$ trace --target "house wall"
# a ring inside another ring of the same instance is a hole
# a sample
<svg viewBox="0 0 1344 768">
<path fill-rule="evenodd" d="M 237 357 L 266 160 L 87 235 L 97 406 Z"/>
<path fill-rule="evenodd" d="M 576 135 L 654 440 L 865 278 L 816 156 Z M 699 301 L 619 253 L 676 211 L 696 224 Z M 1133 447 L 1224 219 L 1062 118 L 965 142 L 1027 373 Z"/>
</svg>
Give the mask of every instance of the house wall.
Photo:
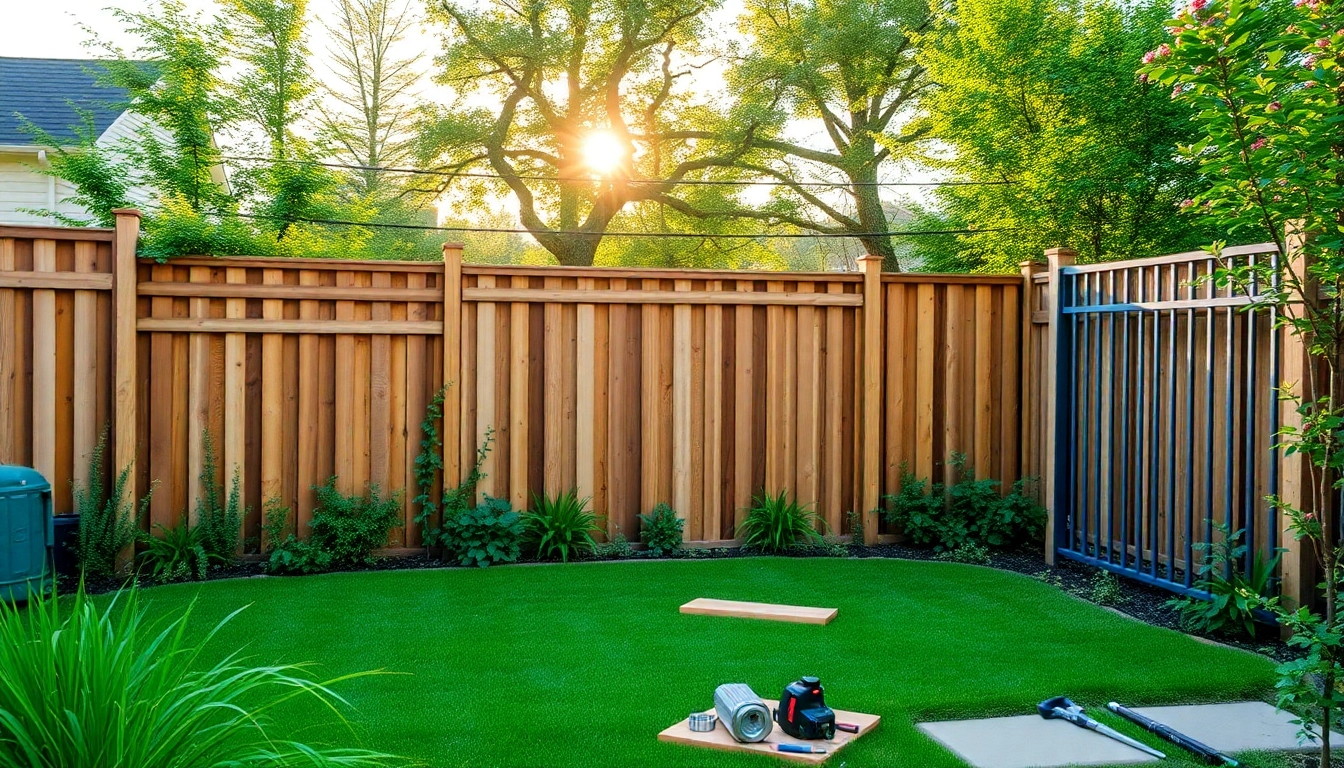
<svg viewBox="0 0 1344 768">
<path fill-rule="evenodd" d="M 27 225 L 49 225 L 58 223 L 55 219 L 26 212 L 25 209 L 51 210 L 80 219 L 88 218 L 86 210 L 78 205 L 63 201 L 75 194 L 76 186 L 62 179 L 54 179 L 38 172 L 38 147 L 0 152 L 0 224 Z M 125 111 L 97 140 L 99 147 L 114 148 L 120 140 L 132 138 L 149 122 L 145 117 Z M 153 199 L 151 189 L 140 185 L 134 185 L 127 191 L 131 202 L 141 207 Z M 152 129 L 164 143 L 171 141 L 171 135 L 159 126 Z"/>
</svg>

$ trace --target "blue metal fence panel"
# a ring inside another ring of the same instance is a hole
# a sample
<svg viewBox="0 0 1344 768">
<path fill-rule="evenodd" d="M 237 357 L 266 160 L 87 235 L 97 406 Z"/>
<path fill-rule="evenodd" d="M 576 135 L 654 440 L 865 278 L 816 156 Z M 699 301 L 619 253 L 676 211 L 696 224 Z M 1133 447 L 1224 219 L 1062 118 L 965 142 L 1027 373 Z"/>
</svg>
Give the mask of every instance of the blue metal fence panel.
<svg viewBox="0 0 1344 768">
<path fill-rule="evenodd" d="M 1274 448 L 1278 428 L 1279 334 L 1274 310 L 1257 304 L 1258 283 L 1243 289 L 1210 279 L 1219 262 L 1209 254 L 1197 252 L 1151 259 L 1065 267 L 1058 272 L 1057 401 L 1055 471 L 1055 540 L 1058 554 L 1181 593 L 1198 593 L 1198 571 L 1208 544 L 1222 540 L 1226 531 L 1242 531 L 1247 548 L 1244 566 L 1249 569 L 1256 552 L 1271 551 L 1279 545 L 1277 511 L 1264 499 L 1278 491 L 1278 463 Z M 1271 244 L 1226 249 L 1224 261 L 1278 267 L 1278 255 Z"/>
</svg>

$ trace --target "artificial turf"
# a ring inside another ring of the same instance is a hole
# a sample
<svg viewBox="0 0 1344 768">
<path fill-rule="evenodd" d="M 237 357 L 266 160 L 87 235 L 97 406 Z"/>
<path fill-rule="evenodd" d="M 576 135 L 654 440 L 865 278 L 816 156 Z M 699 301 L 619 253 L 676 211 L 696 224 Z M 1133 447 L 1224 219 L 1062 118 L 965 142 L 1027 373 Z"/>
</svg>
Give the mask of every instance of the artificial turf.
<svg viewBox="0 0 1344 768">
<path fill-rule="evenodd" d="M 832 707 L 881 714 L 883 724 L 828 763 L 837 766 L 961 766 L 961 762 L 913 728 L 918 719 L 1032 713 L 1038 700 L 1066 694 L 1095 713 L 1112 698 L 1133 705 L 1266 698 L 1275 679 L 1269 660 L 1149 626 L 1078 600 L 1029 577 L 972 566 L 893 560 L 743 558 L 349 573 L 297 578 L 258 578 L 156 588 L 143 596 L 152 614 L 176 614 L 196 598 L 192 627 L 202 633 L 239 606 L 250 605 L 212 640 L 206 661 L 239 648 L 254 663 L 315 662 L 320 678 L 378 669 L 392 673 L 346 681 L 336 687 L 352 704 L 353 735 L 314 705 L 284 712 L 281 729 L 304 740 L 386 750 L 428 766 L 612 766 L 780 766 L 774 758 L 716 752 L 655 741 L 656 733 L 693 711 L 711 708 L 713 689 L 722 682 L 746 682 L 768 699 L 801 674 L 820 675 Z M 698 596 L 838 607 L 840 616 L 828 626 L 680 615 L 677 606 Z M 1167 765 L 1196 765 L 1177 756 Z"/>
</svg>

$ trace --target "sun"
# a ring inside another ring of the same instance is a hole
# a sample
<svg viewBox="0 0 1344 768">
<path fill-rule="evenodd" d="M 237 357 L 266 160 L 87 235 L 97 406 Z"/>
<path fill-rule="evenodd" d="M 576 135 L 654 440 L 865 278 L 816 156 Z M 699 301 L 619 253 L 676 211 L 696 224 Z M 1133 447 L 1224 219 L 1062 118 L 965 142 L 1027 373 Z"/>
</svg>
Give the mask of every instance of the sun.
<svg viewBox="0 0 1344 768">
<path fill-rule="evenodd" d="M 607 130 L 601 130 L 589 134 L 583 141 L 582 149 L 585 165 L 592 171 L 601 175 L 609 175 L 621 168 L 627 157 L 625 149 L 615 134 Z"/>
</svg>

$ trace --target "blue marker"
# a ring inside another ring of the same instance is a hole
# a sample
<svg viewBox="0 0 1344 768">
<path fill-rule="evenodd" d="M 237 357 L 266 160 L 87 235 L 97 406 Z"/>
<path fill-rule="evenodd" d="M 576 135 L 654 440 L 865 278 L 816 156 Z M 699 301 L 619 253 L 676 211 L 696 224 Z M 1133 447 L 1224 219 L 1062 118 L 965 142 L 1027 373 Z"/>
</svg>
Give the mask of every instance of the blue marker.
<svg viewBox="0 0 1344 768">
<path fill-rule="evenodd" d="M 780 743 L 776 745 L 777 751 L 784 752 L 810 754 L 815 753 L 820 754 L 828 752 L 825 748 L 815 747 L 804 745 L 800 745 Z"/>
</svg>

